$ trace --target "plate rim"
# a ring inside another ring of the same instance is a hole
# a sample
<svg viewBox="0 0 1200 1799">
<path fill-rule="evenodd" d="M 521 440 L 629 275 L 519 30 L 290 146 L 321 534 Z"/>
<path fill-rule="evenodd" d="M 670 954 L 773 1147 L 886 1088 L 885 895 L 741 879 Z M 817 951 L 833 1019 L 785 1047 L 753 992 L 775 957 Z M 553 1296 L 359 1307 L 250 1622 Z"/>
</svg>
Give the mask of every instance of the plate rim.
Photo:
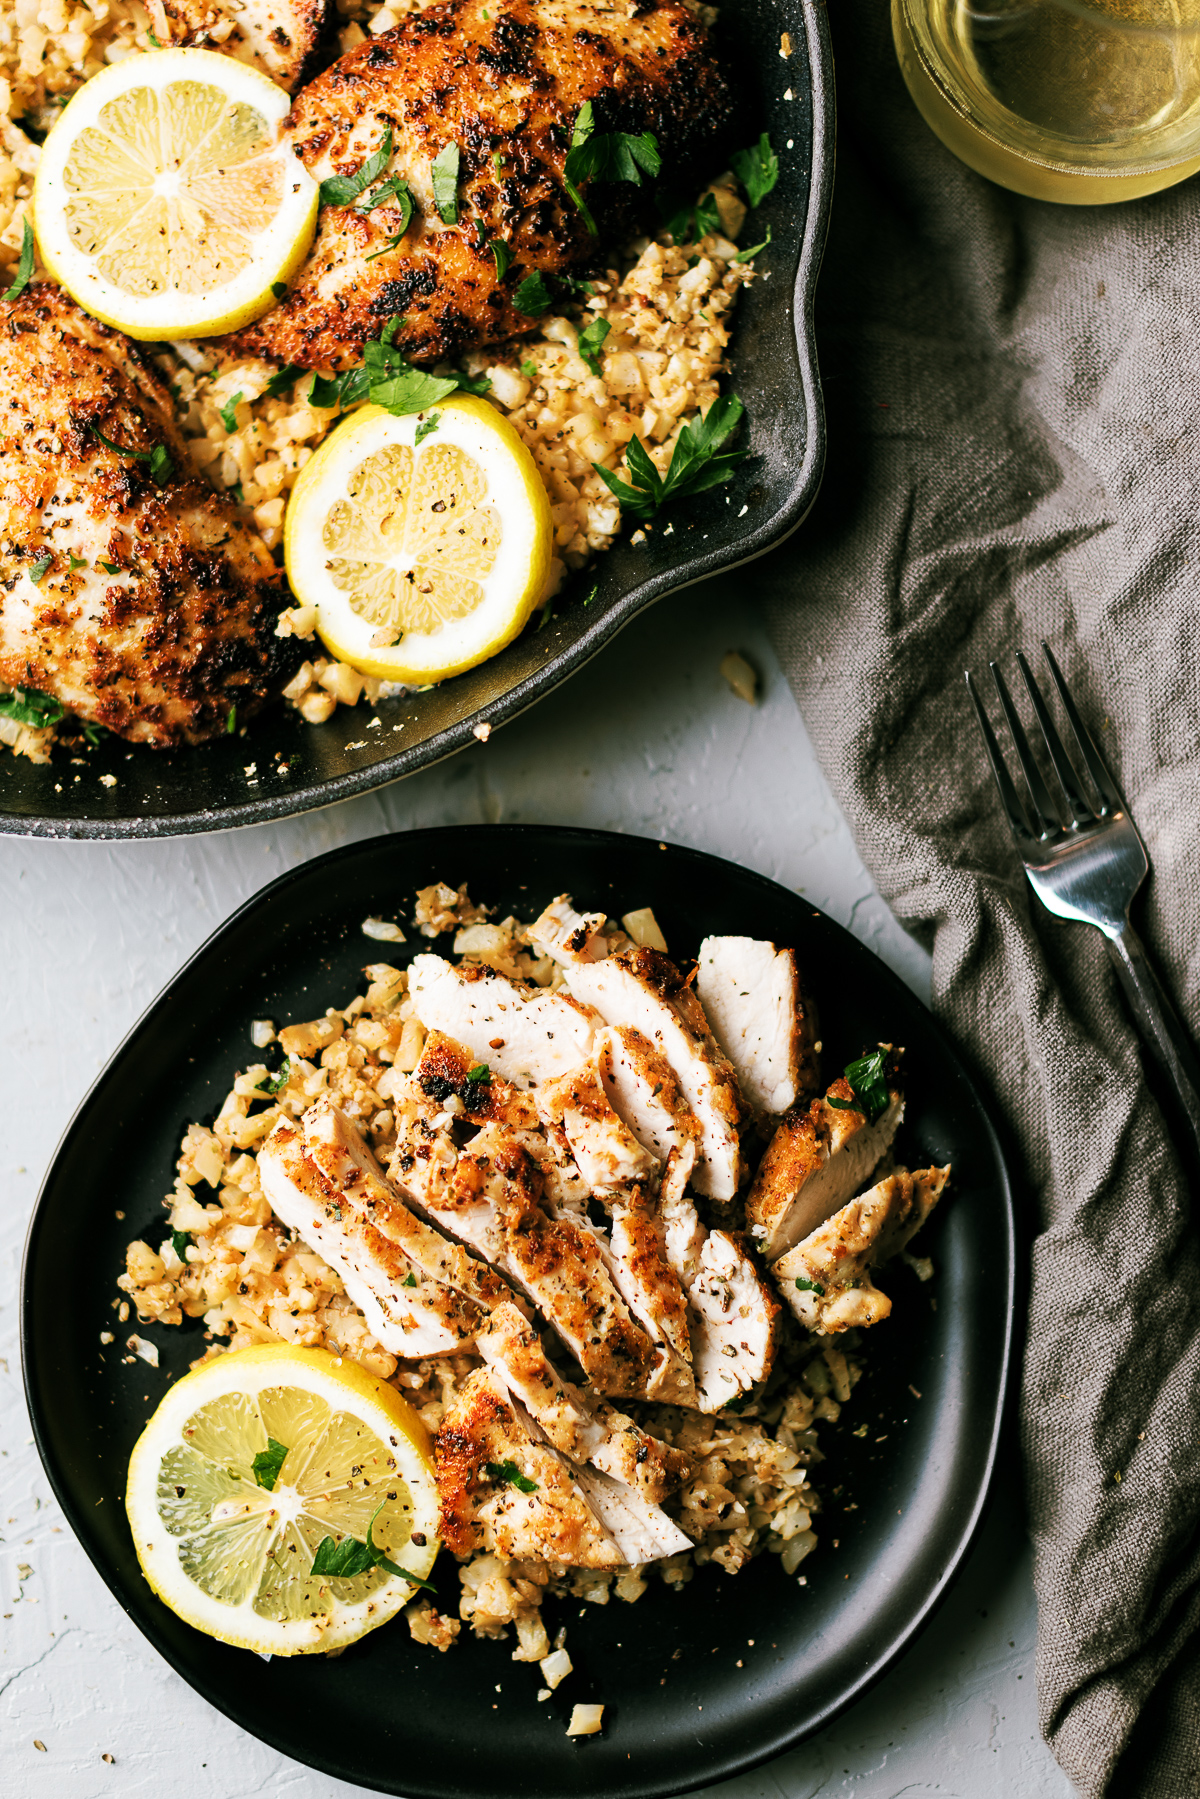
<svg viewBox="0 0 1200 1799">
<path fill-rule="evenodd" d="M 447 841 L 466 832 L 518 842 L 538 837 L 574 838 L 593 847 L 607 844 L 615 855 L 631 844 L 662 849 L 699 865 L 727 867 L 804 905 L 873 960 L 884 981 L 917 1009 L 964 1084 L 995 1163 L 1005 1262 L 1003 1347 L 997 1363 L 997 1395 L 986 1453 L 974 1478 L 971 1502 L 941 1572 L 920 1604 L 890 1636 L 862 1674 L 798 1725 L 777 1730 L 768 1740 L 718 1754 L 698 1778 L 668 1784 L 654 1778 L 637 1788 L 637 1799 L 668 1799 L 743 1774 L 794 1749 L 826 1727 L 879 1682 L 927 1626 L 956 1581 L 979 1532 L 993 1489 L 999 1451 L 1013 1403 L 1013 1360 L 1016 1332 L 1017 1232 L 1011 1173 L 1001 1132 L 971 1068 L 930 1008 L 875 951 L 825 912 L 782 883 L 714 853 L 638 834 L 529 823 L 426 826 L 413 831 L 381 832 L 297 863 L 251 894 L 198 945 L 127 1030 L 85 1093 L 60 1137 L 42 1180 L 26 1231 L 20 1270 L 19 1320 L 22 1385 L 38 1457 L 64 1517 L 107 1589 L 141 1634 L 187 1686 L 233 1724 L 297 1764 L 368 1790 L 420 1799 L 456 1799 L 451 1788 L 408 1778 L 404 1785 L 364 1785 L 361 1774 L 332 1759 L 298 1754 L 282 1732 L 247 1724 L 182 1664 L 154 1629 L 143 1624 L 125 1600 L 120 1583 L 88 1539 L 86 1510 L 75 1502 L 68 1477 L 57 1466 L 45 1431 L 30 1365 L 34 1326 L 30 1273 L 42 1227 L 49 1222 L 50 1192 L 71 1135 L 106 1087 L 126 1053 L 153 1015 L 169 1004 L 177 987 L 226 935 L 288 885 L 323 868 L 392 843 Z M 482 1788 L 470 1799 L 488 1799 Z"/>
<path fill-rule="evenodd" d="M 718 550 L 690 557 L 685 579 L 666 569 L 651 575 L 624 594 L 549 666 L 534 673 L 423 744 L 398 750 L 393 756 L 292 790 L 186 813 L 106 819 L 12 813 L 0 807 L 0 836 L 27 836 L 52 840 L 109 841 L 148 840 L 207 834 L 286 820 L 340 801 L 379 790 L 419 770 L 434 766 L 475 743 L 477 726 L 496 728 L 513 720 L 570 679 L 655 601 L 746 566 L 781 545 L 801 526 L 815 504 L 824 471 L 827 435 L 815 334 L 815 292 L 827 235 L 834 179 L 835 147 L 835 77 L 825 0 L 795 0 L 803 16 L 811 88 L 812 158 L 808 198 L 793 289 L 791 314 L 800 383 L 810 424 L 803 460 L 787 504 L 748 534 L 736 559 L 723 561 Z"/>
</svg>

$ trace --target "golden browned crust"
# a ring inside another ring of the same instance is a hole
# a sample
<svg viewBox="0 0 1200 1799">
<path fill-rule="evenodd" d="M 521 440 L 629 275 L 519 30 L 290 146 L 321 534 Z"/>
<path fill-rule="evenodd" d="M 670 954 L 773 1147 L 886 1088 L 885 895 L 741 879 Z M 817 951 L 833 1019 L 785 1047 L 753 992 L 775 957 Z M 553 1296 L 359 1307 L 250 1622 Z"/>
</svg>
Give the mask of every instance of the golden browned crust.
<svg viewBox="0 0 1200 1799">
<path fill-rule="evenodd" d="M 355 173 L 393 127 L 392 171 L 408 183 L 419 206 L 399 246 L 376 256 L 401 228 L 402 212 L 386 202 L 364 213 L 352 207 L 324 207 L 311 253 L 288 297 L 237 340 L 242 350 L 303 367 L 347 368 L 390 318 L 404 319 L 394 342 L 409 358 L 427 362 L 531 332 L 537 322 L 516 309 L 513 298 L 523 278 L 536 270 L 549 276 L 602 267 L 604 246 L 645 212 L 655 188 L 682 177 L 690 185 L 715 168 L 732 102 L 700 21 L 677 0 L 645 0 L 635 8 L 614 10 L 586 0 L 445 0 L 356 47 L 299 94 L 289 122 L 293 141 L 315 178 Z M 654 183 L 593 183 L 585 191 L 601 235 L 594 239 L 564 186 L 564 166 L 577 113 L 590 99 L 600 131 L 654 132 L 664 156 L 664 174 Z M 447 226 L 434 210 L 429 166 L 450 142 L 460 147 L 459 222 Z M 497 239 L 509 249 L 512 265 L 501 280 L 490 244 Z"/>
<path fill-rule="evenodd" d="M 263 545 L 227 500 L 217 497 L 195 473 L 161 381 L 133 343 L 90 318 L 51 285 L 36 285 L 0 308 L 0 680 L 53 695 L 78 716 L 129 739 L 159 746 L 197 742 L 225 732 L 232 706 L 243 721 L 276 692 L 300 657 L 294 641 L 273 634 L 281 602 L 280 577 Z M 141 453 L 165 446 L 174 470 L 161 488 L 144 463 L 104 446 L 95 433 Z"/>
<path fill-rule="evenodd" d="M 331 11 L 329 0 L 237 0 L 236 9 L 212 0 L 163 0 L 171 45 L 199 45 L 256 64 L 290 94 L 316 69 L 322 35 Z M 210 36 L 213 26 L 233 24 L 233 31 L 218 42 Z"/>
<path fill-rule="evenodd" d="M 415 1074 L 416 1082 L 429 1099 L 441 1105 L 453 1095 L 463 1104 L 462 1117 L 472 1124 L 498 1123 L 517 1129 L 537 1129 L 539 1122 L 538 1110 L 531 1096 L 490 1071 L 486 1079 L 469 1080 L 469 1072 L 478 1064 L 460 1042 L 434 1029 L 427 1038 Z"/>
</svg>

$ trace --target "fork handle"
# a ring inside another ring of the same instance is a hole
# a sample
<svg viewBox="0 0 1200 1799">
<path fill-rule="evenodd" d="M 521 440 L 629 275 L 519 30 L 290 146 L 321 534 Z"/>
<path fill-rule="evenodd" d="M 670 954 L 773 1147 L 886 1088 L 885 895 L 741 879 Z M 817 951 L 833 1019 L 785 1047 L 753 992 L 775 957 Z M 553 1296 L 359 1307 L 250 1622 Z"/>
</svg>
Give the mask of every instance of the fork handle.
<svg viewBox="0 0 1200 1799">
<path fill-rule="evenodd" d="M 1128 920 L 1118 935 L 1103 933 L 1118 976 L 1141 1033 L 1159 1065 L 1173 1085 L 1197 1149 L 1200 1154 L 1200 1060 L 1186 1030 L 1152 966 L 1141 942 Z"/>
</svg>

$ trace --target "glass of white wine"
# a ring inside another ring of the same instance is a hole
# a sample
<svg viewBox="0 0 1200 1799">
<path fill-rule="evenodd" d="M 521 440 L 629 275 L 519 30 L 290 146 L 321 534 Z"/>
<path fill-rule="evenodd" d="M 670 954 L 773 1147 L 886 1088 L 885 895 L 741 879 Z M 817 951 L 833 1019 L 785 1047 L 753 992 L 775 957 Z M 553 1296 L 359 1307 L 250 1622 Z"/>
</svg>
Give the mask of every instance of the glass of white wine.
<svg viewBox="0 0 1200 1799">
<path fill-rule="evenodd" d="M 1074 204 L 1107 204 L 1160 190 L 1200 170 L 1200 0 L 892 0 L 893 31 L 902 72 L 917 106 L 933 130 L 967 165 L 1020 194 Z"/>
</svg>

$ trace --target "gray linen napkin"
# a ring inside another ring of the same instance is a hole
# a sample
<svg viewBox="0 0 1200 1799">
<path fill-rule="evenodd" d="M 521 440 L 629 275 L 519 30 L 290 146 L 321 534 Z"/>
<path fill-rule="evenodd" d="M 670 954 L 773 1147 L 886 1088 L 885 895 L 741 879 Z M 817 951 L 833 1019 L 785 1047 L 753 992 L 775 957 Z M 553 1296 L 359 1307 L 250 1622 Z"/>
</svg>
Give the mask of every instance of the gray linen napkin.
<svg viewBox="0 0 1200 1799">
<path fill-rule="evenodd" d="M 1196 595 L 1200 576 L 1200 183 L 1143 201 L 1103 208 L 1059 208 L 1010 196 L 962 167 L 922 124 L 899 78 L 882 0 L 839 0 L 832 10 L 839 91 L 839 160 L 832 232 L 818 296 L 818 337 L 831 438 L 825 485 L 808 525 L 761 570 L 777 648 L 827 772 L 875 878 L 903 921 L 933 946 L 935 1006 L 993 1094 L 1014 1140 L 1033 1256 L 1020 1417 L 1040 1616 L 1038 1672 L 1041 1723 L 1058 1760 L 1083 1793 L 1175 1798 L 1200 1793 L 1200 1265 L 1185 1184 L 1098 933 L 1054 921 L 1037 907 L 1008 843 L 961 677 L 1050 642 L 1130 800 L 1155 869 L 1134 917 L 1193 1031 L 1200 1020 L 1200 705 Z"/>
</svg>

